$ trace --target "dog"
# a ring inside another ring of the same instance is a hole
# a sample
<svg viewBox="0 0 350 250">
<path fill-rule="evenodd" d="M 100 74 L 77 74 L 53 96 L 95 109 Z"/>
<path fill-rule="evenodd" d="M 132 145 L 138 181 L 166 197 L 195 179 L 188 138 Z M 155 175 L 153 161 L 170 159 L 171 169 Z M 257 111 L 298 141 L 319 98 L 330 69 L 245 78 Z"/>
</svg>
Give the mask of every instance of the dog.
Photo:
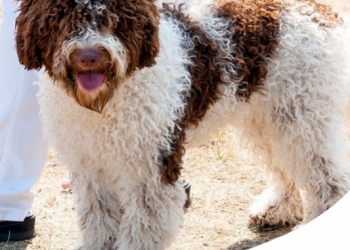
<svg viewBox="0 0 350 250">
<path fill-rule="evenodd" d="M 28 69 L 41 69 L 39 101 L 44 129 L 57 154 L 58 160 L 68 166 L 71 172 L 80 229 L 80 241 L 77 249 L 159 250 L 168 248 L 175 239 L 182 224 L 186 195 L 178 180 L 183 166 L 183 157 L 188 148 L 198 146 L 227 126 L 233 126 L 245 145 L 250 148 L 266 165 L 269 172 L 269 186 L 253 205 L 250 211 L 250 224 L 259 229 L 309 222 L 335 204 L 350 188 L 348 145 L 344 115 L 348 99 L 349 64 L 348 31 L 344 22 L 330 7 L 312 1 L 244 0 L 194 0 L 184 5 L 163 4 L 159 9 L 155 0 L 59 0 L 22 0 L 16 22 L 16 44 L 19 61 Z"/>
</svg>

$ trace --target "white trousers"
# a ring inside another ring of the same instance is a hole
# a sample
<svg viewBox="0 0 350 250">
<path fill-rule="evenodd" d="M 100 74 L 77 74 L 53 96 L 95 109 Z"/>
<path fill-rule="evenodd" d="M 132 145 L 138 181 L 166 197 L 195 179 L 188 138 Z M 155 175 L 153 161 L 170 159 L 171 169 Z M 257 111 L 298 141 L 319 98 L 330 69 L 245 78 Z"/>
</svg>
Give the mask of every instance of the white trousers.
<svg viewBox="0 0 350 250">
<path fill-rule="evenodd" d="M 2 0 L 3 17 L 2 24 L 0 22 L 0 220 L 22 221 L 31 207 L 33 202 L 33 194 L 30 190 L 38 179 L 45 163 L 48 150 L 48 145 L 43 136 L 39 119 L 39 107 L 36 99 L 36 95 L 38 86 L 33 84 L 38 74 L 34 71 L 27 71 L 19 64 L 15 49 L 14 32 L 15 16 L 15 12 L 17 5 L 14 0 Z"/>
</svg>

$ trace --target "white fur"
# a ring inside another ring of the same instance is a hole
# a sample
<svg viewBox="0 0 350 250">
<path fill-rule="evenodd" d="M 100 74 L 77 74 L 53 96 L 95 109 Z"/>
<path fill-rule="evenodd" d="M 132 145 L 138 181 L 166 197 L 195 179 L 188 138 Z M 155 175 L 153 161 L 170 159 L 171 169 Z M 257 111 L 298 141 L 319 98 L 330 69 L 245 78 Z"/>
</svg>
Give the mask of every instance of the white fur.
<svg viewBox="0 0 350 250">
<path fill-rule="evenodd" d="M 185 107 L 181 93 L 191 88 L 190 73 L 185 69 L 189 61 L 180 45 L 183 40 L 176 24 L 163 18 L 160 27 L 161 50 L 155 66 L 139 70 L 119 86 L 101 114 L 81 107 L 45 74 L 41 77 L 39 99 L 43 121 L 52 146 L 56 149 L 59 160 L 68 166 L 74 177 L 73 190 L 77 198 L 79 219 L 87 226 L 82 229 L 80 249 L 158 250 L 167 248 L 176 236 L 182 222 L 185 194 L 179 182 L 174 186 L 161 184 L 156 162 L 159 155 L 158 147 L 169 148 L 169 139 L 178 119 L 182 117 Z M 349 70 L 344 27 L 322 30 L 308 17 L 299 15 L 297 11 L 282 12 L 282 39 L 277 49 L 278 55 L 269 61 L 265 95 L 254 94 L 250 103 L 236 99 L 237 84 L 221 87 L 226 97 L 214 104 L 198 127 L 187 130 L 188 147 L 199 145 L 210 135 L 229 125 L 233 125 L 242 138 L 242 144 L 250 148 L 265 162 L 270 173 L 270 188 L 265 191 L 251 209 L 251 219 L 256 225 L 273 224 L 284 222 L 295 223 L 300 219 L 308 222 L 329 208 L 350 189 L 350 178 L 347 154 L 348 150 L 344 120 L 344 111 L 348 98 L 348 83 L 346 77 Z M 201 22 L 205 30 L 215 39 L 220 40 L 220 32 L 213 32 L 214 19 L 202 15 L 206 13 L 205 9 L 194 8 L 193 18 Z M 227 70 L 235 70 L 232 66 L 226 64 Z"/>
</svg>

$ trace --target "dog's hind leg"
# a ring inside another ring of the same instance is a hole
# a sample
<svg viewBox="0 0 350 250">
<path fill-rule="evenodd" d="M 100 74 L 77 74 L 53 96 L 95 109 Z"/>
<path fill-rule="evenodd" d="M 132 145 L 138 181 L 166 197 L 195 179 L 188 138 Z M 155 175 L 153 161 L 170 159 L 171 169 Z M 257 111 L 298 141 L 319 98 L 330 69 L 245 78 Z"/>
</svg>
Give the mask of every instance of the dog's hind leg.
<svg viewBox="0 0 350 250">
<path fill-rule="evenodd" d="M 324 212 L 333 205 L 350 190 L 350 170 L 347 155 L 347 138 L 339 110 L 322 107 L 320 103 L 320 108 L 315 110 L 309 110 L 307 117 L 301 116 L 290 119 L 292 114 L 274 117 L 268 127 L 272 132 L 263 132 L 270 136 L 264 139 L 269 141 L 270 149 L 268 150 L 271 154 L 268 168 L 271 173 L 271 186 L 261 196 L 251 209 L 251 224 L 259 228 L 280 226 L 288 222 L 294 224 L 301 216 L 304 223 L 308 222 Z M 276 113 L 293 111 L 284 109 Z M 300 189 L 301 199 L 298 191 Z M 303 216 L 300 215 L 303 210 Z"/>
<path fill-rule="evenodd" d="M 248 143 L 256 153 L 266 161 L 270 174 L 270 187 L 261 196 L 252 207 L 250 217 L 252 226 L 262 229 L 266 226 L 272 228 L 287 224 L 295 224 L 300 218 L 306 223 L 324 212 L 341 198 L 350 188 L 350 170 L 348 162 L 348 149 L 342 104 L 338 99 L 330 95 L 337 89 L 332 86 L 323 85 L 318 89 L 303 90 L 298 96 L 291 96 L 292 91 L 279 91 L 277 100 L 271 106 L 270 99 L 260 99 L 264 101 L 251 102 L 253 113 L 241 124 L 237 126 L 244 129 L 243 138 L 247 139 Z"/>
<path fill-rule="evenodd" d="M 303 211 L 302 203 L 299 191 L 295 186 L 295 184 L 287 179 L 278 169 L 276 169 L 270 173 L 269 180 L 269 186 L 258 198 L 250 209 L 250 226 L 263 231 L 276 229 L 282 227 L 296 224 L 302 219 Z"/>
<path fill-rule="evenodd" d="M 296 168 L 297 182 L 298 187 L 303 191 L 302 194 L 304 202 L 304 223 L 307 223 L 324 212 L 332 206 L 350 190 L 350 170 L 347 155 L 347 148 L 341 141 L 342 134 L 337 131 L 327 133 L 329 137 L 319 141 L 319 146 L 314 148 L 310 144 L 310 149 L 300 156 L 305 160 L 298 159 L 299 163 Z M 343 141 L 347 138 L 343 133 Z"/>
<path fill-rule="evenodd" d="M 280 167 L 281 163 L 274 153 L 279 148 L 275 148 L 274 139 L 272 138 L 274 133 L 270 129 L 269 119 L 266 115 L 269 109 L 256 99 L 252 103 L 253 108 L 249 114 L 245 119 L 238 119 L 238 123 L 234 124 L 238 129 L 242 131 L 242 143 L 252 150 L 267 166 L 269 180 L 267 189 L 259 196 L 250 209 L 250 227 L 262 230 L 270 230 L 284 226 L 298 223 L 302 218 L 302 203 L 299 191 L 296 187 L 293 179 L 286 175 Z M 256 110 L 255 106 L 261 108 Z M 258 111 L 264 114 L 255 113 Z"/>
<path fill-rule="evenodd" d="M 264 120 L 264 140 L 268 141 L 271 151 L 271 158 L 276 161 L 276 166 L 283 176 L 294 183 L 293 187 L 299 189 L 303 203 L 303 222 L 307 223 L 328 209 L 350 190 L 350 169 L 348 155 L 349 146 L 345 125 L 345 106 L 348 99 L 348 89 L 346 75 L 347 62 L 345 56 L 347 51 L 342 28 L 325 30 L 321 32 L 303 16 L 296 16 L 296 19 L 292 18 L 286 19 L 282 29 L 281 44 L 277 49 L 277 53 L 268 66 L 268 73 L 266 77 L 266 95 L 260 98 L 262 102 L 252 107 Z M 282 185 L 291 185 L 282 181 Z M 273 168 L 273 174 L 277 173 Z"/>
<path fill-rule="evenodd" d="M 316 87 L 309 90 L 305 88 L 299 95 L 291 98 L 287 96 L 282 97 L 283 104 L 275 106 L 271 119 L 271 123 L 269 126 L 274 133 L 270 133 L 272 137 L 271 141 L 274 156 L 280 163 L 278 166 L 280 171 L 291 180 L 293 180 L 296 186 L 301 192 L 303 203 L 303 223 L 308 222 L 324 212 L 333 205 L 350 190 L 350 172 L 348 156 L 348 141 L 345 128 L 344 119 L 344 115 L 341 104 L 337 102 L 337 97 L 331 95 L 337 93 L 332 86 L 323 85 L 319 88 Z"/>
</svg>

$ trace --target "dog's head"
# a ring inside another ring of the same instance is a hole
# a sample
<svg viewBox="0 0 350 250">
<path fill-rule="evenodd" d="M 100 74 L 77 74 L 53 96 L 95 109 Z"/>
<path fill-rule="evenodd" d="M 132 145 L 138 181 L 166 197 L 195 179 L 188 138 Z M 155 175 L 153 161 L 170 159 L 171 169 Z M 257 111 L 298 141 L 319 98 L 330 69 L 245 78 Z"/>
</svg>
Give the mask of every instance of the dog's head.
<svg viewBox="0 0 350 250">
<path fill-rule="evenodd" d="M 111 97 L 114 89 L 127 77 L 131 75 L 135 70 L 154 65 L 159 51 L 158 29 L 159 23 L 159 14 L 154 0 L 45 0 L 22 0 L 19 9 L 20 13 L 16 21 L 16 43 L 19 60 L 27 69 L 39 69 L 44 66 L 51 78 L 60 84 L 84 107 L 100 112 Z"/>
</svg>

